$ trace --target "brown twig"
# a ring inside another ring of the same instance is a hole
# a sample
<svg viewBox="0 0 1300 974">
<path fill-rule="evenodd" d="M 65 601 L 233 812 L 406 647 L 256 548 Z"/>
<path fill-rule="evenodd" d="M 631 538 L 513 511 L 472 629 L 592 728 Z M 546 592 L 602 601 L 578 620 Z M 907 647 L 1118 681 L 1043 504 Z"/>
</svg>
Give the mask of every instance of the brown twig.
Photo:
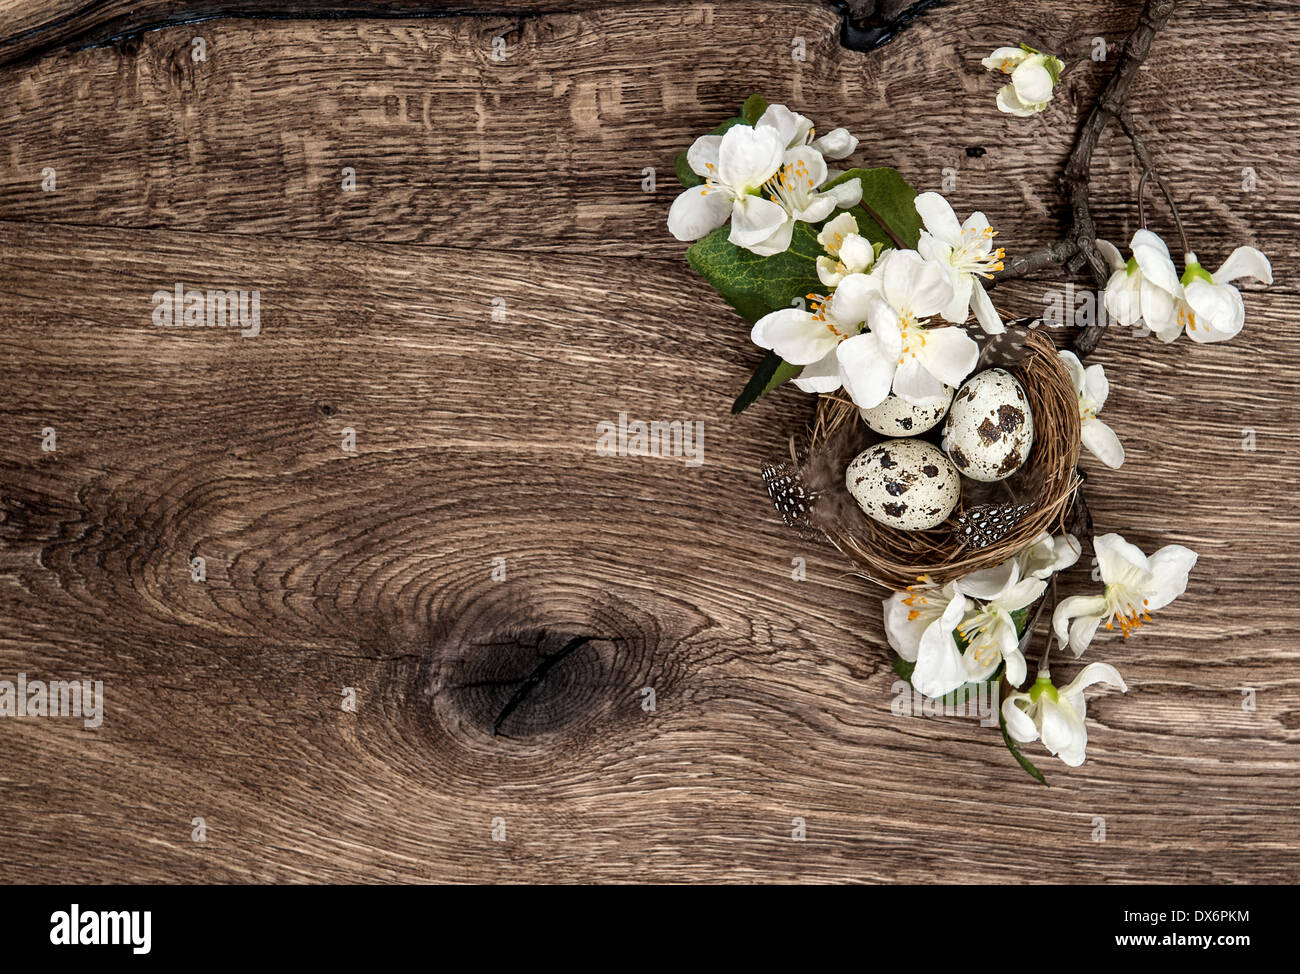
<svg viewBox="0 0 1300 974">
<path fill-rule="evenodd" d="M 1087 266 L 1099 287 L 1104 286 L 1110 275 L 1110 268 L 1096 248 L 1097 233 L 1090 209 L 1091 162 L 1102 133 L 1113 119 L 1119 119 L 1144 169 L 1151 170 L 1149 153 L 1132 126 L 1127 104 L 1129 90 L 1148 54 L 1155 36 L 1165 25 L 1173 11 L 1175 0 L 1146 0 L 1139 22 L 1127 39 L 1114 70 L 1102 90 L 1092 111 L 1080 130 L 1062 175 L 1062 185 L 1071 210 L 1071 222 L 1065 238 L 1054 246 L 1009 262 L 993 279 L 999 281 L 1018 277 L 1059 264 L 1071 271 L 1078 271 Z M 1073 341 L 1074 350 L 1081 358 L 1092 351 L 1099 341 L 1103 326 L 1099 323 L 1083 328 Z"/>
</svg>

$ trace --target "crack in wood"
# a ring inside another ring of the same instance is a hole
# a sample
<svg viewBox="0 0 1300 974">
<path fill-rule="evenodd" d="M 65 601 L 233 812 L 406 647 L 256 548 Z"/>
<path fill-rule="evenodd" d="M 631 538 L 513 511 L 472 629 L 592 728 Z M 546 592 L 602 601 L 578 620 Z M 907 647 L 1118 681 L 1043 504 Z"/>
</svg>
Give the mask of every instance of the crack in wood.
<svg viewBox="0 0 1300 974">
<path fill-rule="evenodd" d="M 586 635 L 572 638 L 559 650 L 543 658 L 536 668 L 523 681 L 508 700 L 492 724 L 490 731 L 493 736 L 497 736 L 501 725 L 545 678 L 552 668 L 561 662 L 579 648 L 600 637 Z"/>
<path fill-rule="evenodd" d="M 299 20 L 346 20 L 445 19 L 459 17 L 501 18 L 522 22 L 549 17 L 571 15 L 602 6 L 515 7 L 508 3 L 439 3 L 426 0 L 397 0 L 378 6 L 366 0 L 331 0 L 319 3 L 245 0 L 158 0 L 134 4 L 118 0 L 92 0 L 65 15 L 0 39 L 0 68 L 36 58 L 64 49 L 83 50 L 119 44 L 129 49 L 145 34 L 164 29 L 227 19 L 292 21 Z M 840 41 L 845 48 L 861 52 L 873 50 L 890 41 L 923 14 L 944 4 L 947 0 L 916 0 L 896 10 L 900 0 L 875 0 L 864 14 L 864 0 L 809 0 L 830 5 L 842 18 Z"/>
</svg>

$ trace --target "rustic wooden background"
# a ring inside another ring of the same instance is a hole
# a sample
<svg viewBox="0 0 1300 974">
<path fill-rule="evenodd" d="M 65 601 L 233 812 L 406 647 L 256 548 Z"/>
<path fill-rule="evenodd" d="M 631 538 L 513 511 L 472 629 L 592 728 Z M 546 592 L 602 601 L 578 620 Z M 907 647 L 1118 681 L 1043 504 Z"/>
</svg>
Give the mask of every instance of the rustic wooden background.
<svg viewBox="0 0 1300 974">
<path fill-rule="evenodd" d="M 0 677 L 103 679 L 108 702 L 102 728 L 59 719 L 0 720 L 0 881 L 406 881 L 1295 881 L 1298 877 L 1297 433 L 1300 61 L 1289 3 L 1206 0 L 1181 4 L 1133 92 L 1136 110 L 1207 266 L 1248 242 L 1272 257 L 1278 283 L 1247 295 L 1247 327 L 1236 342 L 1208 347 L 1109 333 L 1096 355 L 1114 383 L 1106 415 L 1129 450 L 1121 472 L 1087 461 L 1097 522 L 1148 548 L 1179 541 L 1202 553 L 1188 593 L 1134 640 L 1098 642 L 1092 655 L 1119 665 L 1132 691 L 1094 699 L 1088 764 L 1073 771 L 1031 746 L 1053 787 L 1035 784 L 975 720 L 896 717 L 877 591 L 829 548 L 791 535 L 770 510 L 757 470 L 811 414 L 809 400 L 790 389 L 735 419 L 729 403 L 758 359 L 743 322 L 691 271 L 665 229 L 674 154 L 757 90 L 861 136 L 858 163 L 896 166 L 920 189 L 937 189 L 952 166 L 956 210 L 986 209 L 1012 254 L 1050 243 L 1066 219 L 1054 179 L 1108 64 L 1090 60 L 1095 36 L 1116 47 L 1136 18 L 1135 1 L 1053 0 L 940 4 L 870 54 L 841 48 L 837 13 L 816 0 L 673 2 L 510 3 L 520 15 L 433 17 L 439 4 L 391 4 L 338 19 L 213 19 L 131 35 L 129 28 L 221 6 L 14 0 L 0 4 Z M 1075 61 L 1049 111 L 1029 122 L 998 115 L 981 55 L 1020 39 Z M 261 290 L 262 335 L 152 327 L 150 294 L 175 283 Z M 631 418 L 703 421 L 705 462 L 597 456 L 596 424 Z M 1098 225 L 1115 242 L 1134 231 L 1136 171 L 1127 145 L 1112 131 L 1097 156 Z M 492 737 L 498 712 L 540 662 L 580 634 L 601 637 L 558 659 Z M 1000 287 L 1008 312 L 1035 313 L 1057 280 Z M 207 582 L 189 581 L 193 556 L 206 558 Z M 57 453 L 41 452 L 42 428 L 57 429 Z M 341 191 L 341 168 L 355 167 L 359 190 Z M 357 430 L 357 453 L 342 452 L 343 427 Z"/>
</svg>

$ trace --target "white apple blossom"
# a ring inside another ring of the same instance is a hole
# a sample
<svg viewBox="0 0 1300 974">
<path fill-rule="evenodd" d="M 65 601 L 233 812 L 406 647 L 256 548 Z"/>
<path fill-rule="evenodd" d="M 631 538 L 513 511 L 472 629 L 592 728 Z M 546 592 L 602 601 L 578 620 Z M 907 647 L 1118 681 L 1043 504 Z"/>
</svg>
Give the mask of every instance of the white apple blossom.
<svg viewBox="0 0 1300 974">
<path fill-rule="evenodd" d="M 764 187 L 771 200 L 782 208 L 785 214 L 783 222 L 768 238 L 747 248 L 763 257 L 781 253 L 789 248 L 796 222 L 819 223 L 825 220 L 836 210 L 854 206 L 861 201 L 862 185 L 858 179 L 851 179 L 824 190 L 820 187 L 828 181 L 828 171 L 822 155 L 811 147 L 801 146 L 786 151 L 782 166 Z"/>
<path fill-rule="evenodd" d="M 1081 420 L 1081 443 L 1106 466 L 1117 469 L 1123 464 L 1125 457 L 1124 449 L 1117 436 L 1109 426 L 1096 417 L 1108 398 L 1109 386 L 1102 365 L 1096 364 L 1084 368 L 1075 354 L 1069 351 L 1060 351 L 1060 356 L 1070 372 L 1078 400 Z"/>
<path fill-rule="evenodd" d="M 960 224 L 949 202 L 938 193 L 928 192 L 916 196 L 915 206 L 924 223 L 917 249 L 922 256 L 948 268 L 954 294 L 948 306 L 941 313 L 946 320 L 955 323 L 964 323 L 972 309 L 984 332 L 997 335 L 1005 331 L 1002 321 L 978 278 L 989 278 L 1003 267 L 1004 249 L 993 247 L 993 238 L 996 234 L 983 213 L 977 211 Z"/>
<path fill-rule="evenodd" d="M 866 312 L 866 295 L 876 287 L 866 274 L 856 273 L 845 276 L 829 297 L 814 294 L 806 296 L 811 303 L 808 308 L 783 308 L 759 318 L 751 330 L 751 340 L 760 347 L 772 350 L 789 364 L 806 366 L 795 382 L 805 391 L 818 393 L 835 391 L 841 384 L 838 350 L 847 340 L 860 333 Z"/>
<path fill-rule="evenodd" d="M 829 256 L 822 256 L 817 259 L 817 271 L 822 284 L 829 288 L 837 287 L 847 275 L 869 271 L 878 254 L 875 244 L 859 234 L 856 219 L 850 212 L 840 214 L 825 225 L 818 235 L 817 240 Z"/>
<path fill-rule="evenodd" d="M 997 105 L 1000 111 L 1020 117 L 1027 117 L 1042 111 L 1050 100 L 1064 64 L 1058 59 L 1022 45 L 1018 47 L 1001 47 L 994 50 L 990 56 L 983 59 L 982 64 L 987 68 L 1010 74 L 1010 82 L 998 92 Z"/>
<path fill-rule="evenodd" d="M 1027 692 L 1013 692 L 1002 702 L 1002 712 L 1008 734 L 1017 742 L 1028 743 L 1041 738 L 1046 749 L 1069 766 L 1076 767 L 1084 762 L 1087 741 L 1085 688 L 1103 681 L 1127 693 L 1127 686 L 1116 669 L 1108 663 L 1094 662 L 1085 667 L 1071 682 L 1059 688 L 1053 685 L 1049 671 L 1040 671 L 1035 682 Z"/>
<path fill-rule="evenodd" d="M 885 629 L 889 644 L 901 658 L 916 664 L 910 682 L 924 695 L 932 697 L 942 696 L 967 682 L 964 662 L 956 643 L 955 630 L 968 608 L 968 601 L 953 582 L 939 588 L 923 580 L 902 592 L 896 592 L 883 602 Z"/>
<path fill-rule="evenodd" d="M 1022 578 L 1048 579 L 1058 572 L 1063 571 L 1073 566 L 1081 555 L 1082 547 L 1076 536 L 1069 533 L 1055 537 L 1045 531 L 1034 538 L 1026 548 L 1016 558 Z"/>
<path fill-rule="evenodd" d="M 1182 298 L 1178 310 L 1178 321 L 1192 340 L 1204 343 L 1228 340 L 1240 332 L 1244 324 L 1245 308 L 1240 292 L 1228 282 L 1244 277 L 1250 277 L 1272 285 L 1271 265 L 1263 253 L 1252 247 L 1242 246 L 1235 249 L 1213 275 L 1202 267 L 1194 253 L 1185 254 L 1185 269 L 1182 279 Z"/>
<path fill-rule="evenodd" d="M 1141 275 L 1137 287 L 1143 323 L 1165 341 L 1173 341 L 1181 330 L 1177 311 L 1182 295 L 1182 286 L 1167 246 L 1159 236 L 1147 229 L 1138 229 L 1129 244 L 1134 258 L 1126 267 L 1126 273 Z"/>
<path fill-rule="evenodd" d="M 1125 261 L 1117 248 L 1107 241 L 1099 238 L 1095 241 L 1096 247 L 1113 271 L 1105 287 L 1103 302 L 1108 314 L 1125 327 L 1130 327 L 1142 320 L 1141 301 L 1141 288 L 1143 277 L 1135 259 Z"/>
<path fill-rule="evenodd" d="M 928 405 L 946 397 L 946 386 L 959 386 L 976 366 L 980 347 L 963 329 L 954 327 L 925 327 L 924 320 L 939 313 L 952 299 L 952 283 L 945 268 L 911 250 L 889 250 L 882 254 L 864 285 L 854 285 L 855 311 L 863 313 L 870 330 L 846 339 L 838 349 L 838 363 L 843 386 L 859 408 L 874 408 L 892 392 L 914 405 Z M 837 296 L 861 275 L 846 277 L 836 292 Z"/>
<path fill-rule="evenodd" d="M 1117 534 L 1108 534 L 1095 538 L 1093 543 L 1104 588 L 1102 595 L 1069 597 L 1058 604 L 1053 617 L 1053 629 L 1061 647 L 1068 645 L 1077 657 L 1087 648 L 1102 622 L 1109 631 L 1118 624 L 1125 637 L 1151 619 L 1148 613 L 1163 608 L 1185 591 L 1190 571 L 1197 561 L 1196 553 L 1180 545 L 1165 546 L 1149 557 Z"/>
<path fill-rule="evenodd" d="M 759 248 L 783 228 L 788 218 L 786 210 L 779 204 L 758 194 L 784 165 L 785 147 L 772 129 L 735 125 L 722 136 L 702 136 L 688 149 L 687 160 L 693 172 L 705 179 L 704 184 L 686 190 L 677 197 L 669 210 L 668 228 L 678 240 L 689 241 L 699 239 L 731 220 L 730 243 L 748 249 Z"/>
<path fill-rule="evenodd" d="M 1027 676 L 1027 664 L 1019 646 L 1020 637 L 1011 613 L 1029 606 L 1041 596 L 1047 584 L 1045 578 L 1023 577 L 1019 558 L 1012 558 L 998 566 L 973 573 L 959 580 L 957 584 L 963 594 L 983 604 L 959 624 L 958 631 L 967 642 L 963 658 L 967 680 L 978 681 L 989 678 L 1001 662 L 1006 664 L 1005 676 L 1011 685 L 1020 686 Z"/>
<path fill-rule="evenodd" d="M 819 257 L 817 263 L 819 278 L 828 289 L 837 288 L 849 275 L 861 275 L 872 267 L 879 253 L 877 247 L 859 234 L 856 220 L 851 213 L 844 212 L 824 225 L 817 239 L 830 256 Z M 818 361 L 807 365 L 793 381 L 802 391 L 817 394 L 835 391 L 841 387 L 837 348 L 832 348 Z M 860 329 L 851 324 L 846 325 L 831 319 L 839 335 L 850 336 L 857 334 Z M 807 299 L 820 304 L 825 312 L 826 298 L 816 295 L 807 295 Z M 847 314 L 847 292 L 838 313 Z M 832 308 L 827 314 L 833 316 L 838 312 Z"/>
<path fill-rule="evenodd" d="M 816 137 L 815 129 L 812 121 L 804 116 L 793 112 L 783 105 L 775 104 L 768 107 L 756 123 L 755 128 L 770 128 L 778 134 L 784 146 L 789 149 L 808 145 L 827 159 L 838 160 L 848 157 L 856 148 L 859 142 L 844 128 L 837 128 L 821 137 Z"/>
<path fill-rule="evenodd" d="M 1237 247 L 1213 275 L 1204 268 L 1193 251 L 1184 255 L 1185 270 L 1180 278 L 1165 241 L 1149 230 L 1136 230 L 1130 245 L 1134 257 L 1125 263 L 1115 246 L 1098 239 L 1097 247 L 1113 270 L 1105 290 L 1105 305 L 1109 313 L 1125 327 L 1140 320 L 1162 340 L 1170 343 L 1185 331 L 1192 340 L 1203 343 L 1225 341 L 1237 335 L 1244 325 L 1245 307 L 1240 292 L 1229 282 L 1248 276 L 1272 284 L 1271 264 L 1262 252 L 1252 247 Z"/>
</svg>

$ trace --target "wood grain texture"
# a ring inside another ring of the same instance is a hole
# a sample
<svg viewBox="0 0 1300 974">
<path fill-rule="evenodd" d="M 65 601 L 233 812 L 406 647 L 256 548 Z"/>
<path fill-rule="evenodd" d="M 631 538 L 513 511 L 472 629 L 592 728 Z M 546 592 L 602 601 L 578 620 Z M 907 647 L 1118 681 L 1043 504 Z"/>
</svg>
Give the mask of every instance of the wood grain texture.
<svg viewBox="0 0 1300 974">
<path fill-rule="evenodd" d="M 1013 764 L 996 733 L 964 718 L 897 717 L 876 589 L 852 576 L 836 551 L 789 534 L 766 502 L 757 471 L 811 415 L 811 403 L 791 389 L 734 418 L 729 403 L 758 359 L 743 322 L 689 270 L 665 229 L 673 154 L 756 88 L 863 136 L 856 162 L 897 165 L 917 187 L 934 190 L 952 165 L 957 211 L 985 208 L 1011 251 L 1050 243 L 1066 219 L 1054 179 L 1105 65 L 1077 63 L 1047 114 L 1026 124 L 997 115 L 979 56 L 1016 38 L 1076 58 L 1132 24 L 1132 3 L 968 3 L 935 10 L 871 55 L 842 50 L 829 5 L 740 1 L 726 4 L 610 4 L 522 21 L 502 63 L 490 58 L 501 18 L 304 22 L 225 20 L 146 33 L 136 47 L 60 52 L 0 70 L 0 620 L 0 676 L 103 679 L 107 700 L 102 728 L 56 719 L 0 720 L 0 879 L 7 881 L 1291 882 L 1300 877 L 1295 835 L 1300 739 L 1294 467 L 1300 429 L 1296 205 L 1300 94 L 1286 81 L 1300 65 L 1283 4 L 1211 1 L 1175 15 L 1135 90 L 1135 105 L 1207 264 L 1250 242 L 1273 258 L 1277 285 L 1247 295 L 1247 329 L 1236 342 L 1206 347 L 1109 334 L 1096 354 L 1113 378 L 1106 415 L 1129 449 L 1122 471 L 1088 464 L 1093 515 L 1144 548 L 1184 542 L 1202 554 L 1188 593 L 1134 639 L 1096 644 L 1132 689 L 1094 699 L 1088 764 L 1071 771 L 1031 746 L 1054 787 L 1042 789 Z M 153 327 L 150 295 L 175 283 L 260 290 L 263 333 Z M 704 422 L 704 462 L 597 456 L 596 425 L 631 418 Z M 1117 242 L 1134 230 L 1136 170 L 1113 132 L 1095 162 L 1098 225 Z M 594 637 L 554 667 L 492 736 L 501 708 L 539 663 L 580 634 Z M 995 292 L 1008 313 L 1040 312 L 1050 281 L 1014 281 Z M 2 24 L 42 22 L 58 3 L 6 8 Z M 360 191 L 340 192 L 341 167 L 356 167 Z M 195 34 L 208 40 L 209 62 L 188 59 Z M 790 61 L 791 37 L 806 37 L 809 61 Z M 193 556 L 206 558 L 207 582 L 188 580 Z M 57 429 L 57 452 L 40 451 L 42 428 Z M 641 191 L 645 166 L 659 169 L 657 192 Z M 357 688 L 357 712 L 340 709 L 342 688 Z M 357 453 L 340 450 L 343 427 L 357 430 Z M 45 166 L 58 172 L 56 193 L 39 188 Z M 207 820 L 207 841 L 190 840 L 194 816 Z M 807 819 L 807 842 L 791 841 L 794 818 Z"/>
</svg>

